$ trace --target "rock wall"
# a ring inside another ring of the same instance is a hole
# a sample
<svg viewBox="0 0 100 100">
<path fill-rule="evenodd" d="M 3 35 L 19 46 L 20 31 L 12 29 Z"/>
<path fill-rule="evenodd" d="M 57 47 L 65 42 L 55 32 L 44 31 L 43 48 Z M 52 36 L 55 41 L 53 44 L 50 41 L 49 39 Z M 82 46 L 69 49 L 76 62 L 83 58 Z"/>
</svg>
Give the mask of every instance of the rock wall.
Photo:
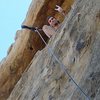
<svg viewBox="0 0 100 100">
<path fill-rule="evenodd" d="M 31 30 L 21 29 L 23 30 L 19 30 L 16 32 L 15 43 L 12 44 L 8 51 L 8 53 L 7 57 L 3 59 L 3 60 L 0 64 L 0 100 L 6 100 L 10 94 L 13 89 L 15 85 L 18 81 L 22 75 L 22 73 L 30 67 L 29 63 L 30 64 L 32 59 L 37 51 L 43 49 L 45 46 L 43 42 L 37 34 L 37 33 L 30 31 Z M 43 26 L 41 25 L 47 24 L 46 20 L 45 20 L 48 15 L 52 15 L 54 16 L 56 12 L 54 9 L 56 4 L 61 5 L 62 5 L 68 0 L 32 0 L 32 2 L 29 8 L 28 13 L 27 12 L 26 18 L 23 23 L 25 25 L 32 26 L 36 26 L 41 28 Z M 48 39 L 44 33 L 42 31 L 41 34 L 44 38 L 47 42 L 48 40 Z M 63 8 L 67 10 L 69 10 L 73 0 L 71 0 L 70 3 L 67 8 Z M 59 14 L 55 15 L 57 16 L 59 16 Z"/>
<path fill-rule="evenodd" d="M 98 0 L 76 0 L 72 6 L 72 8 L 66 17 L 61 25 L 61 27 L 57 32 L 57 34 L 52 37 L 49 42 L 47 46 L 42 50 L 37 52 L 30 64 L 28 70 L 24 71 L 21 78 L 18 82 L 7 100 L 86 100 L 86 96 L 80 91 L 69 77 L 64 73 L 59 64 L 50 53 L 48 50 L 49 47 L 53 52 L 65 66 L 65 68 L 70 74 L 77 83 L 90 99 L 91 100 L 99 100 L 100 98 L 100 46 L 100 1 Z M 78 16 L 77 12 L 80 12 L 80 15 Z"/>
</svg>

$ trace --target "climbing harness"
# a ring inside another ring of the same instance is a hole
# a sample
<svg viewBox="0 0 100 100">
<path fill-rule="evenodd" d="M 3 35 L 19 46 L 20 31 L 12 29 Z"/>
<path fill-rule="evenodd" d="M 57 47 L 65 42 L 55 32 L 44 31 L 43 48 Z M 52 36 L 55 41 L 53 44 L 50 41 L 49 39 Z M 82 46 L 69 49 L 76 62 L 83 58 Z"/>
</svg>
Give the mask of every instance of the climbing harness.
<svg viewBox="0 0 100 100">
<path fill-rule="evenodd" d="M 89 98 L 88 96 L 81 88 L 75 81 L 69 73 L 67 69 L 66 69 L 64 64 L 62 63 L 61 62 L 56 56 L 53 52 L 51 48 L 47 45 L 46 41 L 44 40 L 42 36 L 38 30 L 38 28 L 36 27 L 30 27 L 23 25 L 22 28 L 25 28 L 30 29 L 35 32 L 37 32 L 40 37 L 44 43 L 48 48 L 49 52 L 52 54 L 56 61 L 60 64 L 60 68 L 64 71 L 65 74 L 69 76 L 69 77 L 77 87 L 84 95 L 86 98 L 86 100 L 90 100 L 90 96 Z"/>
</svg>

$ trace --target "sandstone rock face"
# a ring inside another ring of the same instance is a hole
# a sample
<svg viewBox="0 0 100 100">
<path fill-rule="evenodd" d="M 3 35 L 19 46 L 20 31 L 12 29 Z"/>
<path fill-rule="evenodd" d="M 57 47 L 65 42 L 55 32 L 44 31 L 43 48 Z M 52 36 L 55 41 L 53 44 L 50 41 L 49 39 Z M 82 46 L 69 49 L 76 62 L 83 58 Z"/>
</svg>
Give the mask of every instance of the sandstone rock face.
<svg viewBox="0 0 100 100">
<path fill-rule="evenodd" d="M 61 68 L 60 65 L 50 52 L 52 50 L 53 52 L 59 59 L 65 66 L 65 68 L 70 74 L 77 83 L 90 99 L 91 100 L 100 100 L 100 1 L 98 0 L 76 0 L 72 6 L 72 8 L 64 20 L 61 27 L 58 31 L 58 34 L 55 34 L 50 40 L 47 46 L 42 50 L 37 52 L 30 64 L 28 70 L 24 71 L 21 78 L 18 82 L 7 100 L 86 100 L 86 96 L 79 90 L 73 82 L 64 72 Z M 80 13 L 80 16 L 77 15 L 77 13 Z"/>
<path fill-rule="evenodd" d="M 40 38 L 37 33 L 31 31 L 26 29 L 21 29 L 23 30 L 19 30 L 16 32 L 15 43 L 12 44 L 8 51 L 8 55 L 7 56 L 0 64 L 0 100 L 6 100 L 14 87 L 16 83 L 17 83 L 25 69 L 27 70 L 30 66 L 29 65 L 32 59 L 37 51 L 43 49 L 45 45 L 44 44 L 42 40 Z M 29 10 L 26 16 L 26 18 L 23 23 L 25 25 L 32 26 L 36 26 L 40 28 L 43 26 L 41 25 L 47 24 L 46 20 L 45 20 L 48 15 L 52 15 L 54 16 L 56 11 L 53 10 L 56 4 L 61 5 L 62 5 L 68 0 L 32 0 L 32 2 L 29 8 Z M 44 33 L 42 31 L 41 34 L 47 42 L 48 39 Z M 70 3 L 67 8 L 66 7 L 63 9 L 68 9 L 69 10 L 73 0 L 71 0 Z M 58 14 L 55 16 L 59 16 Z"/>
</svg>

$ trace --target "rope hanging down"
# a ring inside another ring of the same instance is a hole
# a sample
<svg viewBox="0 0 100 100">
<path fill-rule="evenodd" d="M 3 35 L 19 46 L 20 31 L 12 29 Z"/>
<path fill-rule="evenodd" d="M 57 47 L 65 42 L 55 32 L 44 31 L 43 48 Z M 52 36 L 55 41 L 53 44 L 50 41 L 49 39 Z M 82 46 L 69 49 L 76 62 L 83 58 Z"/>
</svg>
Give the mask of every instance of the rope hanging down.
<svg viewBox="0 0 100 100">
<path fill-rule="evenodd" d="M 84 95 L 86 98 L 86 100 L 90 100 L 90 98 L 88 96 L 81 88 L 75 81 L 69 73 L 67 69 L 65 67 L 63 63 L 61 63 L 61 62 L 56 56 L 53 52 L 51 48 L 47 45 L 46 41 L 44 40 L 42 36 L 38 30 L 38 28 L 36 27 L 30 27 L 23 25 L 20 27 L 25 28 L 26 28 L 38 33 L 38 34 L 42 40 L 48 48 L 49 52 L 52 54 L 55 59 L 60 65 L 61 69 L 63 70 L 65 74 L 69 76 L 69 77 L 77 87 Z"/>
</svg>

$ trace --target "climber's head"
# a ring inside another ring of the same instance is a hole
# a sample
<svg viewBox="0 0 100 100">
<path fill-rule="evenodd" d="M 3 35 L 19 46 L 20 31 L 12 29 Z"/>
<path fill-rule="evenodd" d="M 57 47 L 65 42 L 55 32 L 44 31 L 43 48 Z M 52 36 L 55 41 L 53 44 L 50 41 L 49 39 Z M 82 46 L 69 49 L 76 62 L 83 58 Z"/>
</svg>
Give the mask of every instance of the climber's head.
<svg viewBox="0 0 100 100">
<path fill-rule="evenodd" d="M 51 26 L 56 29 L 57 29 L 60 23 L 55 17 L 49 16 L 47 19 L 48 22 L 50 26 Z"/>
</svg>

